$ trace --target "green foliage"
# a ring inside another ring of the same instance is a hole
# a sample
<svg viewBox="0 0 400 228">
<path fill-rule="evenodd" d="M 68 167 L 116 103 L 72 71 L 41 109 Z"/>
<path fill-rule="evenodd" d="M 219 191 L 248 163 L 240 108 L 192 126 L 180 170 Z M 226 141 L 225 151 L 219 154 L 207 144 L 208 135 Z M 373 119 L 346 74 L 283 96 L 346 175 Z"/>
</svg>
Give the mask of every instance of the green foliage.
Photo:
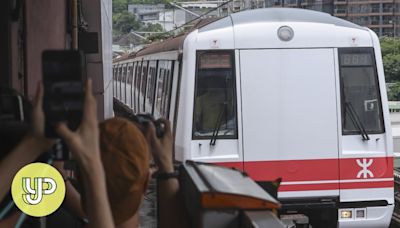
<svg viewBox="0 0 400 228">
<path fill-rule="evenodd" d="M 112 0 L 112 8 L 113 14 L 117 13 L 121 13 L 128 10 L 128 0 Z"/>
<path fill-rule="evenodd" d="M 131 4 L 166 4 L 171 0 L 112 0 L 113 13 L 121 13 L 128 10 L 128 5 Z"/>
<path fill-rule="evenodd" d="M 400 38 L 384 37 L 380 39 L 382 55 L 385 74 L 386 82 L 395 83 L 389 87 L 388 96 L 389 100 L 400 100 Z"/>
<path fill-rule="evenodd" d="M 382 37 L 380 40 L 382 55 L 383 56 L 384 56 L 391 53 L 392 54 L 396 53 L 399 54 L 400 54 L 400 38 L 396 37 L 397 38 L 389 37 Z"/>
<path fill-rule="evenodd" d="M 124 34 L 128 33 L 132 30 L 136 30 L 140 28 L 140 23 L 136 20 L 135 16 L 127 11 L 125 11 L 121 13 L 115 13 L 113 16 L 113 24 L 114 30 L 118 31 L 119 33 Z"/>
<path fill-rule="evenodd" d="M 385 72 L 386 81 L 389 82 L 396 82 L 400 81 L 400 54 L 395 54 L 389 53 L 383 57 L 383 60 Z"/>
<path fill-rule="evenodd" d="M 162 32 L 164 31 L 162 26 L 159 24 L 148 24 L 143 26 L 142 26 L 141 30 L 143 31 L 150 32 Z"/>
<path fill-rule="evenodd" d="M 133 30 L 133 31 L 138 30 L 145 31 L 158 32 L 162 32 L 163 30 L 162 26 L 158 24 L 154 25 L 146 25 L 142 24 L 136 19 L 134 15 L 128 12 L 128 4 L 155 4 L 166 3 L 170 0 L 112 0 L 113 10 L 113 15 L 112 19 L 113 23 L 113 36 L 119 36 L 128 33 Z"/>
<path fill-rule="evenodd" d="M 395 82 L 400 81 L 400 38 L 384 37 L 380 39 L 381 47 L 382 54 L 384 67 L 386 80 L 388 82 Z"/>
<path fill-rule="evenodd" d="M 399 82 L 395 83 L 396 84 L 390 86 L 388 92 L 388 97 L 389 101 L 399 101 L 400 99 L 400 82 Z"/>
<path fill-rule="evenodd" d="M 157 41 L 161 41 L 166 39 L 170 36 L 169 35 L 168 33 L 156 33 L 158 34 L 153 34 L 148 37 L 147 36 L 148 42 L 149 43 L 151 43 Z"/>
</svg>

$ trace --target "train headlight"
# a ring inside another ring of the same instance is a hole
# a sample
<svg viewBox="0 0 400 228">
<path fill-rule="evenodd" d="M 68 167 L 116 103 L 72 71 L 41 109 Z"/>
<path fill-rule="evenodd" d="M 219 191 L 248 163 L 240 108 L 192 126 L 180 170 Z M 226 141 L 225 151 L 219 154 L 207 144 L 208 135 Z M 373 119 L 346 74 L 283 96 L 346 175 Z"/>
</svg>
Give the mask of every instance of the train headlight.
<svg viewBox="0 0 400 228">
<path fill-rule="evenodd" d="M 288 26 L 283 26 L 278 29 L 278 36 L 280 40 L 285 41 L 290 41 L 294 36 L 294 32 L 292 28 Z"/>
<path fill-rule="evenodd" d="M 340 217 L 342 219 L 352 219 L 353 217 L 353 210 L 351 209 L 343 209 L 339 211 Z"/>
</svg>

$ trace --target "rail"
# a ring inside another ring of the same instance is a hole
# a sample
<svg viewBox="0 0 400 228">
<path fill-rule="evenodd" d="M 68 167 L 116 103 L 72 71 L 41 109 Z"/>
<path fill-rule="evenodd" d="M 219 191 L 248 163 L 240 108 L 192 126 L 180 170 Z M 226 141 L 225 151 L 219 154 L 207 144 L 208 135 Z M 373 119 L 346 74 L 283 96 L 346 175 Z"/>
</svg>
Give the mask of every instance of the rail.
<svg viewBox="0 0 400 228">
<path fill-rule="evenodd" d="M 394 194 L 395 204 L 395 208 L 393 212 L 392 218 L 392 222 L 391 227 L 399 227 L 400 225 L 400 191 L 399 193 L 400 185 L 400 168 L 395 168 L 394 171 L 394 187 L 395 191 Z"/>
</svg>

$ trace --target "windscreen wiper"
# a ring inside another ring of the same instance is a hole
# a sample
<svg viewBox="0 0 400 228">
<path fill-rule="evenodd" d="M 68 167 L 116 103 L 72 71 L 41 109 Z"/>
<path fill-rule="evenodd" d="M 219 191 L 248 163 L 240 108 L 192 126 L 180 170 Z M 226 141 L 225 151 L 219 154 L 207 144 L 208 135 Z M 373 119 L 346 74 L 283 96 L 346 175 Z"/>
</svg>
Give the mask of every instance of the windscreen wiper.
<svg viewBox="0 0 400 228">
<path fill-rule="evenodd" d="M 359 131 L 361 135 L 363 140 L 370 140 L 369 136 L 366 131 L 364 126 L 361 121 L 358 115 L 355 111 L 353 106 L 352 106 L 351 102 L 345 102 L 345 106 L 349 112 L 350 119 L 352 120 L 353 124 Z"/>
<path fill-rule="evenodd" d="M 218 116 L 218 117 L 215 128 L 213 130 L 212 136 L 210 141 L 210 145 L 213 146 L 215 145 L 217 137 L 218 137 L 219 132 L 222 122 L 222 118 L 225 113 L 226 109 L 227 102 L 224 102 L 223 105 L 223 107 Z"/>
</svg>

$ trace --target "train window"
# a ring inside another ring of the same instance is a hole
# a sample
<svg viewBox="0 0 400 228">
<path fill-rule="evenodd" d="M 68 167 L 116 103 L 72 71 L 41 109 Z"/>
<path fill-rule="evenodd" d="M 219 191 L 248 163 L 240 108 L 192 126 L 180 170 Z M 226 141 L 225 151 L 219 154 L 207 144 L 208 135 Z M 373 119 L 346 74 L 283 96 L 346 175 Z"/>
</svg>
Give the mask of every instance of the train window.
<svg viewBox="0 0 400 228">
<path fill-rule="evenodd" d="M 156 74 L 157 72 L 156 67 L 153 67 L 152 69 L 151 84 L 150 82 L 151 88 L 150 86 L 151 93 L 150 91 L 150 96 L 148 96 L 149 99 L 151 103 L 151 105 L 152 107 L 154 102 L 155 86 L 156 80 L 157 74 Z"/>
<path fill-rule="evenodd" d="M 168 62 L 168 69 L 166 72 L 164 88 L 164 100 L 162 110 L 162 114 L 164 117 L 168 117 L 169 111 L 170 102 L 172 82 L 172 74 L 173 70 L 172 66 L 173 62 L 171 61 L 172 62 Z"/>
<path fill-rule="evenodd" d="M 143 61 L 142 66 L 142 70 L 140 87 L 139 102 L 139 107 L 138 111 L 140 112 L 144 112 L 145 110 L 145 96 L 147 79 L 148 69 L 148 65 L 147 67 L 148 62 L 147 61 Z"/>
<path fill-rule="evenodd" d="M 113 97 L 117 96 L 116 95 L 116 68 L 114 64 L 113 69 Z"/>
<path fill-rule="evenodd" d="M 156 61 L 153 61 L 149 62 L 149 70 L 147 83 L 146 96 L 145 112 L 147 113 L 151 113 L 153 108 L 154 96 L 156 73 L 156 66 L 157 62 Z"/>
<path fill-rule="evenodd" d="M 164 80 L 162 96 L 162 100 L 161 113 L 163 116 L 165 115 L 167 111 L 166 110 L 166 106 L 168 94 L 168 90 L 170 70 L 169 69 L 164 71 Z"/>
<path fill-rule="evenodd" d="M 127 70 L 127 66 L 126 65 L 124 66 L 123 67 L 122 82 L 125 83 L 126 81 Z"/>
<path fill-rule="evenodd" d="M 123 68 L 120 64 L 119 68 L 118 81 L 118 97 L 121 101 L 122 97 L 121 93 L 122 94 L 121 90 L 122 92 L 121 87 L 122 75 L 123 69 L 121 68 Z"/>
<path fill-rule="evenodd" d="M 134 94 L 135 88 L 134 90 L 135 76 L 137 66 L 136 62 L 134 62 L 132 63 L 131 82 L 131 107 L 134 108 Z"/>
<path fill-rule="evenodd" d="M 127 83 L 128 82 L 129 74 L 129 69 L 130 71 L 129 66 L 130 65 L 125 65 L 125 77 L 124 82 Z"/>
<path fill-rule="evenodd" d="M 141 70 L 142 62 L 137 62 L 136 66 L 135 79 L 134 97 L 134 103 L 135 101 L 134 108 L 135 113 L 139 112 L 139 94 L 140 82 Z"/>
<path fill-rule="evenodd" d="M 122 97 L 121 101 L 126 104 L 126 85 L 129 72 L 129 68 L 127 64 L 125 64 L 124 69 L 123 79 L 122 84 Z"/>
<path fill-rule="evenodd" d="M 133 76 L 133 65 L 131 65 L 130 64 L 129 69 L 128 73 L 129 71 L 127 82 L 128 84 L 132 84 Z"/>
<path fill-rule="evenodd" d="M 234 59 L 234 51 L 201 51 L 197 53 L 197 66 L 195 83 L 194 117 L 193 122 L 193 138 L 199 139 L 210 138 L 213 134 L 217 134 L 218 138 L 237 138 L 237 123 L 236 100 L 235 82 Z"/>
<path fill-rule="evenodd" d="M 374 52 L 372 48 L 341 48 L 339 51 L 340 75 L 341 89 L 342 126 L 344 135 L 361 134 L 363 127 L 368 134 L 378 134 L 384 132 L 383 120 L 380 93 L 375 60 L 374 56 Z"/>
<path fill-rule="evenodd" d="M 117 78 L 118 76 L 117 80 L 120 81 L 121 81 L 122 71 L 122 67 L 120 66 L 118 66 L 118 74 Z"/>
<path fill-rule="evenodd" d="M 162 95 L 164 86 L 164 72 L 165 72 L 164 68 L 161 67 L 162 64 L 162 67 L 164 62 L 159 61 L 159 73 L 157 78 L 156 93 L 155 105 L 154 112 L 154 117 L 158 118 L 162 116 L 161 113 Z"/>
<path fill-rule="evenodd" d="M 170 103 L 171 92 L 172 80 L 173 65 L 174 61 L 159 61 L 158 68 L 158 73 L 159 71 L 157 78 L 155 95 L 154 116 L 157 118 L 161 117 L 168 118 Z"/>
</svg>

